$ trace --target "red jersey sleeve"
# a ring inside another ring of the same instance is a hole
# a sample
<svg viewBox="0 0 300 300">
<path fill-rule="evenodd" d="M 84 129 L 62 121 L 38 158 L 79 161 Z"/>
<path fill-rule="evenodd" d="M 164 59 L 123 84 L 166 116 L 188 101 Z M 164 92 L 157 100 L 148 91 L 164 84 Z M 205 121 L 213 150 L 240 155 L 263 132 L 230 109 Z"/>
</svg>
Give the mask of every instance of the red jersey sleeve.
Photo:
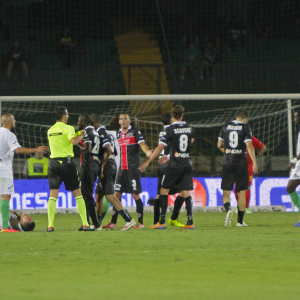
<svg viewBox="0 0 300 300">
<path fill-rule="evenodd" d="M 252 142 L 254 149 L 258 149 L 258 150 L 262 148 L 264 145 L 263 143 L 256 138 L 252 136 Z M 247 156 L 248 164 L 252 164 L 252 160 L 248 152 L 247 151 Z"/>
</svg>

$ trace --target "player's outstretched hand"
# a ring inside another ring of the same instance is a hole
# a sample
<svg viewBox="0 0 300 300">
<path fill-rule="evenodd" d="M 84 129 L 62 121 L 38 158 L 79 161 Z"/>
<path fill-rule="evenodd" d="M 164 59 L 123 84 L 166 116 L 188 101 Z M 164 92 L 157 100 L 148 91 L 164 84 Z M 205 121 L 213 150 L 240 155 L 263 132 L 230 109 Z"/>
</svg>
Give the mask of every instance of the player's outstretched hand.
<svg viewBox="0 0 300 300">
<path fill-rule="evenodd" d="M 38 147 L 36 152 L 48 153 L 47 152 L 49 151 L 49 147 L 47 146 L 40 146 Z"/>
<path fill-rule="evenodd" d="M 165 155 L 161 157 L 158 161 L 159 164 L 164 164 L 169 161 L 169 158 Z"/>
<path fill-rule="evenodd" d="M 146 169 L 149 164 L 146 162 L 144 162 L 141 166 L 140 170 L 141 172 L 145 172 Z"/>
<path fill-rule="evenodd" d="M 287 166 L 286 169 L 286 171 L 291 171 L 292 168 L 294 168 L 295 164 L 290 162 Z"/>
<path fill-rule="evenodd" d="M 148 158 L 151 157 L 152 153 L 153 155 L 153 150 L 149 150 L 149 152 L 148 150 L 146 155 Z"/>
</svg>

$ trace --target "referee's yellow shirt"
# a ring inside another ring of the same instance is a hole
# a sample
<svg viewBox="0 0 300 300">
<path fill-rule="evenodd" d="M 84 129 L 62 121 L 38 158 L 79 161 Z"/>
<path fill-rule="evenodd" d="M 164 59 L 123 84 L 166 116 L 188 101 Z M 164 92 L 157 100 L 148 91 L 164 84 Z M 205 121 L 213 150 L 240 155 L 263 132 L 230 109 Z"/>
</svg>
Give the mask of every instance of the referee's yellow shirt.
<svg viewBox="0 0 300 300">
<path fill-rule="evenodd" d="M 71 156 L 69 157 L 74 157 L 73 146 L 73 145 L 70 141 L 74 136 L 75 138 L 75 132 L 74 127 L 66 124 L 62 122 L 58 122 L 49 129 L 47 134 L 49 142 L 50 151 L 51 153 L 50 158 L 59 158 L 68 157 L 69 154 Z"/>
</svg>

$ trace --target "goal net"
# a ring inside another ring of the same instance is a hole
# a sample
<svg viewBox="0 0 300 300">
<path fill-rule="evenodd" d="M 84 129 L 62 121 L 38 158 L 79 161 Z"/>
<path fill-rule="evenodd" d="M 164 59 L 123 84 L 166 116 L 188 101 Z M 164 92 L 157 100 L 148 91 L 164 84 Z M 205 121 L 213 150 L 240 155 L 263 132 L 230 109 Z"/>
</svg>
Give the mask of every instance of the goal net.
<svg viewBox="0 0 300 300">
<path fill-rule="evenodd" d="M 300 100 L 292 99 L 289 110 L 287 98 L 275 99 L 244 99 L 247 95 L 242 95 L 240 99 L 233 100 L 226 96 L 214 100 L 212 94 L 206 100 L 204 95 L 200 96 L 194 95 L 172 95 L 164 96 L 167 100 L 161 100 L 162 96 L 157 95 L 145 100 L 146 96 L 136 96 L 137 100 L 128 100 L 136 97 L 120 96 L 77 96 L 72 98 L 66 97 L 38 97 L 30 98 L 14 97 L 10 98 L 2 97 L 2 114 L 8 112 L 14 114 L 17 121 L 15 132 L 21 145 L 28 147 L 35 147 L 48 144 L 46 131 L 55 122 L 52 114 L 54 107 L 58 105 L 63 105 L 67 107 L 70 115 L 69 124 L 76 128 L 78 116 L 82 113 L 97 113 L 100 117 L 102 124 L 109 128 L 110 121 L 121 113 L 128 113 L 131 117 L 132 125 L 140 129 L 149 148 L 154 150 L 158 144 L 158 135 L 163 126 L 160 120 L 162 114 L 169 111 L 173 104 L 182 104 L 185 108 L 184 119 L 194 128 L 193 165 L 195 176 L 209 176 L 216 177 L 220 176 L 222 167 L 222 154 L 216 147 L 218 135 L 222 126 L 235 118 L 237 111 L 242 108 L 248 110 L 250 114 L 250 123 L 253 135 L 267 146 L 267 151 L 263 156 L 258 158 L 259 168 L 259 175 L 277 176 L 286 174 L 284 170 L 289 160 L 291 143 L 288 134 L 288 113 L 300 106 Z M 24 168 L 28 156 L 18 155 L 14 161 L 14 172 L 16 178 L 29 178 Z M 149 166 L 144 176 L 149 177 L 156 176 L 157 161 Z M 79 153 L 75 146 L 75 156 L 78 163 Z M 145 161 L 145 155 L 141 152 L 141 161 Z M 293 139 L 296 132 L 295 127 L 291 135 Z"/>
</svg>

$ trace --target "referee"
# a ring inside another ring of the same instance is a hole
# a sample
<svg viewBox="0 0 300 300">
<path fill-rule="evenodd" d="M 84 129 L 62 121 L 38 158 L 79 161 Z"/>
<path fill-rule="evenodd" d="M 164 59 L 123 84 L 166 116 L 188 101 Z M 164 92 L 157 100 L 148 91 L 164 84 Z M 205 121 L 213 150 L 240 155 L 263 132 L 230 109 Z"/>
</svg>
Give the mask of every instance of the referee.
<svg viewBox="0 0 300 300">
<path fill-rule="evenodd" d="M 54 116 L 56 123 L 49 129 L 47 134 L 51 153 L 48 170 L 48 174 L 50 191 L 50 195 L 48 203 L 48 226 L 47 231 L 50 232 L 54 231 L 54 222 L 56 210 L 56 203 L 61 183 L 64 182 L 66 190 L 71 191 L 76 201 L 76 205 L 82 221 L 83 226 L 78 229 L 81 231 L 94 231 L 94 228 L 89 227 L 87 220 L 85 203 L 81 193 L 80 182 L 76 166 L 73 160 L 74 155 L 73 146 L 79 143 L 84 138 L 84 132 L 77 136 L 75 136 L 75 131 L 73 127 L 68 125 L 67 124 L 69 116 L 66 107 L 61 106 L 54 108 Z"/>
</svg>

